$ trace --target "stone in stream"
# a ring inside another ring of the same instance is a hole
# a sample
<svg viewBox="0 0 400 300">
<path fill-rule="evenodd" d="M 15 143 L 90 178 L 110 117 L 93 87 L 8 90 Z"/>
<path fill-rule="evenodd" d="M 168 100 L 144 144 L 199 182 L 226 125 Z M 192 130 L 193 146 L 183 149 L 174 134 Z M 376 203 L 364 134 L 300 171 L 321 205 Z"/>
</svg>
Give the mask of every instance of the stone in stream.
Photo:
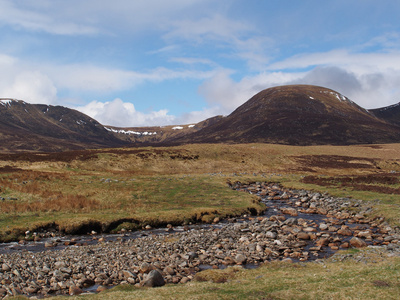
<svg viewBox="0 0 400 300">
<path fill-rule="evenodd" d="M 44 247 L 48 248 L 53 247 L 56 245 L 52 242 L 48 242 L 46 241 L 44 245 Z"/>
<path fill-rule="evenodd" d="M 364 230 L 366 231 L 361 231 L 356 235 L 359 237 L 369 239 L 373 238 L 371 236 L 371 234 L 372 234 L 370 230 Z"/>
<path fill-rule="evenodd" d="M 159 287 L 165 285 L 165 281 L 163 277 L 159 271 L 157 270 L 152 270 L 147 276 L 142 285 L 148 287 Z"/>
<path fill-rule="evenodd" d="M 151 265 L 146 262 L 145 262 L 143 263 L 142 263 L 140 267 L 140 271 L 143 273 L 148 273 L 151 269 L 152 271 L 152 269 Z"/>
<path fill-rule="evenodd" d="M 96 290 L 97 294 L 98 293 L 108 290 L 106 289 L 108 288 L 102 285 L 100 285 Z"/>
<path fill-rule="evenodd" d="M 168 266 L 164 268 L 163 272 L 170 275 L 175 275 L 175 271 L 173 267 L 169 266 Z"/>
<path fill-rule="evenodd" d="M 189 260 L 192 260 L 198 257 L 197 253 L 193 251 L 189 251 L 187 255 Z"/>
<path fill-rule="evenodd" d="M 283 214 L 286 214 L 292 216 L 298 216 L 298 213 L 296 209 L 292 208 L 282 208 L 280 209 Z"/>
<path fill-rule="evenodd" d="M 29 294 L 34 294 L 38 292 L 39 288 L 37 287 L 31 286 L 27 286 L 29 287 L 25 288 L 25 291 Z"/>
<path fill-rule="evenodd" d="M 3 271 L 7 272 L 11 270 L 10 266 L 8 264 L 4 263 L 2 265 L 2 271 Z"/>
<path fill-rule="evenodd" d="M 354 247 L 359 248 L 366 247 L 367 245 L 364 241 L 359 238 L 355 237 L 353 237 L 350 241 L 350 245 Z"/>
<path fill-rule="evenodd" d="M 235 257 L 235 262 L 238 264 L 245 264 L 245 263 L 247 260 L 246 256 L 245 256 L 242 254 L 237 254 Z"/>
<path fill-rule="evenodd" d="M 297 234 L 297 238 L 302 240 L 306 240 L 310 239 L 310 235 L 308 233 L 304 232 L 300 232 Z"/>
<path fill-rule="evenodd" d="M 125 278 L 131 278 L 129 277 L 133 278 L 136 278 L 136 275 L 135 275 L 131 272 L 127 270 L 124 270 L 123 269 L 122 274 Z"/>
<path fill-rule="evenodd" d="M 325 246 L 329 244 L 329 238 L 325 238 L 323 237 L 316 241 L 316 246 Z"/>
<path fill-rule="evenodd" d="M 79 295 L 83 293 L 83 290 L 78 287 L 74 285 L 73 285 L 69 287 L 69 295 Z"/>
<path fill-rule="evenodd" d="M 352 231 L 350 230 L 348 226 L 344 225 L 337 231 L 338 234 L 346 236 L 350 236 L 352 235 Z"/>
</svg>

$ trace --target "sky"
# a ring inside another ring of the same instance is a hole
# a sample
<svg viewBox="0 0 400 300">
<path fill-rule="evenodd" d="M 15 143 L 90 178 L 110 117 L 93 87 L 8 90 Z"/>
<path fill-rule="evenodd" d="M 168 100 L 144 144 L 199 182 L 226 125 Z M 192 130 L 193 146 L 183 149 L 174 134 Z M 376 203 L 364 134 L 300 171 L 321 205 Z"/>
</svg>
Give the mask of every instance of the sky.
<svg viewBox="0 0 400 300">
<path fill-rule="evenodd" d="M 333 89 L 367 109 L 387 106 L 400 102 L 400 0 L 325 0 L 125 0 L 0 0 L 0 98 L 13 98 L 35 103 L 64 106 L 78 110 L 94 118 L 104 125 L 127 127 L 192 124 L 217 115 L 227 115 L 260 91 L 269 87 L 291 84 L 313 84 Z"/>
</svg>

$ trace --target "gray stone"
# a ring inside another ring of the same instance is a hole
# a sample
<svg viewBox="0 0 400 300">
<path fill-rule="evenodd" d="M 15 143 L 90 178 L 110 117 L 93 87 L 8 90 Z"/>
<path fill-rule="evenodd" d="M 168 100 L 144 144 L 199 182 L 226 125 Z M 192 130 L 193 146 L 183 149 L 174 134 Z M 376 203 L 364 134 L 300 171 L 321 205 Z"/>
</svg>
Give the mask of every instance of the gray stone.
<svg viewBox="0 0 400 300">
<path fill-rule="evenodd" d="M 8 264 L 4 263 L 2 265 L 2 271 L 3 271 L 7 272 L 11 270 L 11 268 Z"/>
<path fill-rule="evenodd" d="M 246 256 L 245 256 L 242 254 L 237 254 L 235 257 L 235 262 L 238 264 L 243 264 L 245 263 L 247 259 Z"/>
<path fill-rule="evenodd" d="M 152 270 L 147 276 L 144 282 L 143 281 L 143 286 L 150 287 L 159 287 L 165 285 L 165 281 L 163 277 L 159 271 L 157 270 Z"/>
</svg>

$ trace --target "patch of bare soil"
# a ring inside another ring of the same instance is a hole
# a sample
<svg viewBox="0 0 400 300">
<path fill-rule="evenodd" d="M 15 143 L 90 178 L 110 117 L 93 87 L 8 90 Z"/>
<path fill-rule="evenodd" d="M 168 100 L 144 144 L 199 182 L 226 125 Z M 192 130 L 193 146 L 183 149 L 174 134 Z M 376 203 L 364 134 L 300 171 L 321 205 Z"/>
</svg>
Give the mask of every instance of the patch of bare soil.
<svg viewBox="0 0 400 300">
<path fill-rule="evenodd" d="M 0 160 L 18 162 L 18 161 L 31 162 L 59 161 L 62 162 L 69 162 L 73 160 L 86 160 L 97 157 L 97 155 L 94 151 L 88 150 L 78 150 L 74 151 L 70 151 L 51 153 L 26 153 L 0 154 Z"/>
<path fill-rule="evenodd" d="M 19 168 L 14 167 L 7 165 L 6 166 L 0 167 L 0 174 L 3 173 L 10 173 L 20 171 L 22 170 Z"/>
<path fill-rule="evenodd" d="M 399 183 L 399 174 L 395 173 L 396 174 L 375 174 L 355 176 L 345 176 L 329 177 L 307 176 L 302 179 L 302 183 L 321 185 L 319 186 L 335 187 L 333 186 L 344 187 L 349 187 L 354 190 L 363 191 L 368 191 L 381 193 L 388 194 L 400 194 L 400 188 L 390 187 Z"/>
<path fill-rule="evenodd" d="M 345 156 L 333 155 L 305 155 L 301 156 L 296 156 L 293 158 L 305 168 L 310 168 L 314 167 L 319 168 L 344 169 L 353 169 L 351 168 L 357 169 L 376 168 L 376 163 L 374 159 Z"/>
</svg>

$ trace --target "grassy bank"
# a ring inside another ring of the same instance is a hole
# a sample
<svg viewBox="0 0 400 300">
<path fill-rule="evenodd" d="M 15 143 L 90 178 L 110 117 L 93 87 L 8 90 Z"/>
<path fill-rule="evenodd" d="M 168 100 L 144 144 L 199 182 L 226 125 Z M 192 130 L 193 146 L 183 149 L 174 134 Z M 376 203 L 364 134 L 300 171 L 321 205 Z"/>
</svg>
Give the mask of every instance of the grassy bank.
<svg viewBox="0 0 400 300">
<path fill-rule="evenodd" d="M 86 233 L 92 230 L 108 232 L 124 229 L 130 230 L 140 229 L 148 225 L 155 227 L 166 226 L 167 224 L 178 225 L 193 223 L 212 222 L 216 217 L 223 218 L 229 216 L 261 212 L 264 208 L 258 201 L 256 197 L 229 189 L 225 180 L 221 178 L 217 179 L 209 176 L 184 176 L 176 175 L 138 176 L 116 175 L 106 178 L 98 175 L 73 173 L 60 175 L 33 171 L 23 171 L 1 176 L 1 184 L 5 201 L 0 202 L 0 233 L 2 241 L 19 238 L 27 230 L 36 230 L 41 227 L 51 226 L 68 233 Z"/>
</svg>

